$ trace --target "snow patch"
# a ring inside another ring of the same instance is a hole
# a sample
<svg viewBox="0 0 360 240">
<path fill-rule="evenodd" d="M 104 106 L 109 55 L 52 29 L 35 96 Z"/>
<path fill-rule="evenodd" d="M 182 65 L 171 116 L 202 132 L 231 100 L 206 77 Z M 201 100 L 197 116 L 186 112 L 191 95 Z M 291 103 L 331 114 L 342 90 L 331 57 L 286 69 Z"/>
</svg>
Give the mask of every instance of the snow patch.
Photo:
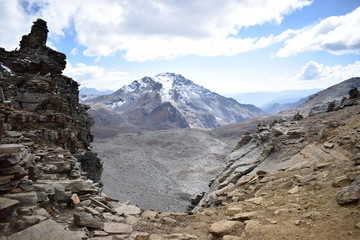
<svg viewBox="0 0 360 240">
<path fill-rule="evenodd" d="M 110 108 L 113 108 L 118 107 L 124 104 L 126 102 L 122 99 L 118 99 L 114 100 L 115 101 L 105 103 L 106 106 Z"/>
<path fill-rule="evenodd" d="M 12 75 L 14 75 L 14 74 L 11 69 L 7 68 L 9 67 L 4 66 L 2 62 L 0 62 L 1 69 L 2 67 L 4 70 Z"/>
<path fill-rule="evenodd" d="M 160 91 L 160 95 L 162 99 L 163 102 L 170 101 L 168 102 L 172 102 L 172 96 L 171 91 L 173 87 L 174 77 L 170 75 L 166 74 L 160 74 L 155 77 L 155 81 L 156 81 L 162 84 L 162 88 Z"/>
</svg>

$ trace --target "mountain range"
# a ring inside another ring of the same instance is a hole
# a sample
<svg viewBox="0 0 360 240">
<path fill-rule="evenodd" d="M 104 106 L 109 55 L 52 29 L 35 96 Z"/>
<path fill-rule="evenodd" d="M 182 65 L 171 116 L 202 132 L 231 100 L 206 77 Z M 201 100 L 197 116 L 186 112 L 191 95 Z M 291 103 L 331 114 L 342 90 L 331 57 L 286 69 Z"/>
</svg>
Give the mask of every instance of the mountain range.
<svg viewBox="0 0 360 240">
<path fill-rule="evenodd" d="M 92 129 L 95 136 L 102 137 L 110 136 L 120 132 L 138 132 L 142 130 L 162 130 L 174 128 L 198 128 L 209 129 L 232 123 L 234 123 L 259 117 L 266 115 L 266 113 L 253 105 L 247 104 L 241 104 L 231 98 L 226 98 L 203 87 L 195 83 L 179 74 L 171 73 L 161 73 L 153 78 L 147 77 L 134 81 L 129 85 L 124 86 L 112 94 L 90 98 L 83 102 L 91 106 L 90 115 L 95 118 L 96 123 Z"/>
<path fill-rule="evenodd" d="M 79 92 L 80 95 L 92 95 L 97 96 L 110 94 L 114 92 L 113 90 L 98 90 L 94 88 L 90 88 L 84 87 L 80 89 Z"/>
<path fill-rule="evenodd" d="M 252 92 L 240 93 L 228 94 L 225 96 L 231 97 L 239 102 L 247 104 L 252 104 L 264 110 L 266 108 L 271 104 L 277 103 L 281 104 L 286 103 L 293 103 L 310 95 L 318 92 L 324 89 L 320 88 L 314 89 L 290 90 L 278 91 L 274 91 Z"/>
<path fill-rule="evenodd" d="M 270 114 L 274 114 L 297 107 L 303 104 L 308 100 L 309 96 L 302 98 L 294 102 L 295 101 L 289 100 L 275 101 L 271 103 L 267 104 L 260 109 L 264 110 L 266 113 Z"/>
</svg>

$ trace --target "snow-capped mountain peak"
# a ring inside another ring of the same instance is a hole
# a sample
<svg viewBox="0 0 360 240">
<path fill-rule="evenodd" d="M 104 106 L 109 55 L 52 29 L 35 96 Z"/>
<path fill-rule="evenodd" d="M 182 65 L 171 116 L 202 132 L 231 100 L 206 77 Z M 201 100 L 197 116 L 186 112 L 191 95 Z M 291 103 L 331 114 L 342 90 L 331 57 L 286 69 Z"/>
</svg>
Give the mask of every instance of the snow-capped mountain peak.
<svg viewBox="0 0 360 240">
<path fill-rule="evenodd" d="M 171 101 L 171 91 L 173 87 L 175 77 L 176 79 L 177 77 L 182 75 L 177 75 L 173 73 L 162 73 L 155 76 L 155 81 L 161 83 L 162 87 L 160 91 L 161 98 L 162 98 L 164 102 L 169 101 Z"/>
<path fill-rule="evenodd" d="M 240 104 L 233 99 L 226 98 L 203 87 L 185 78 L 182 75 L 168 72 L 159 74 L 152 78 L 146 77 L 136 80 L 129 85 L 123 87 L 114 93 L 103 97 L 91 102 L 86 102 L 96 108 L 106 108 L 119 114 L 131 114 L 131 121 L 135 121 L 136 117 L 141 117 L 142 121 L 148 121 L 149 116 L 163 117 L 168 115 L 168 121 L 172 122 L 176 121 L 182 126 L 186 126 L 202 128 L 212 128 L 253 118 L 265 115 L 263 111 L 251 105 Z M 129 122 L 129 118 L 125 121 Z M 155 121 L 156 124 L 161 124 Z"/>
</svg>

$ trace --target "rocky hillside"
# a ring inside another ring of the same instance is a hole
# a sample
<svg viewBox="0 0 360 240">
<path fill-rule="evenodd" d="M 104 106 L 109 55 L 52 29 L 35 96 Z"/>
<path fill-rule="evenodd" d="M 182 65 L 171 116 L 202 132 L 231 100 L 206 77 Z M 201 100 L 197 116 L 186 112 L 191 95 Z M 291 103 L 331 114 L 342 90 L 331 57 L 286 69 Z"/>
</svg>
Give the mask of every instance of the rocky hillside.
<svg viewBox="0 0 360 240">
<path fill-rule="evenodd" d="M 156 76 L 155 78 L 145 77 L 121 88 L 113 94 L 90 99 L 83 102 L 93 107 L 89 113 L 96 121 L 93 130 L 94 134 L 99 137 L 116 132 L 138 132 L 142 130 L 162 130 L 174 128 L 202 128 L 206 129 L 213 128 L 223 125 L 242 121 L 266 115 L 263 111 L 252 105 L 240 104 L 233 99 L 224 97 L 198 85 L 178 74 L 170 73 L 164 73 Z"/>
<path fill-rule="evenodd" d="M 329 103 L 335 101 L 335 105 L 340 105 L 342 99 L 348 95 L 348 91 L 353 87 L 360 88 L 360 77 L 356 77 L 344 81 L 338 84 L 332 86 L 313 95 L 309 96 L 307 101 L 299 106 L 295 108 L 285 112 L 284 115 L 289 114 L 287 115 L 292 115 L 297 112 L 299 112 L 306 117 L 310 112 L 314 114 L 326 111 Z"/>
</svg>

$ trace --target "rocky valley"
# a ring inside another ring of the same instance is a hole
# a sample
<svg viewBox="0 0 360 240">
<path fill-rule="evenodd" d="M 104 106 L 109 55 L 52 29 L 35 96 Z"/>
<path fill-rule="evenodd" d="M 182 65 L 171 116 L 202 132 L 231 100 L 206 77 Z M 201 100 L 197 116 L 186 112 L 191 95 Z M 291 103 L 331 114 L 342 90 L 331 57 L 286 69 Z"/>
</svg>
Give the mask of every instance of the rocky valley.
<svg viewBox="0 0 360 240">
<path fill-rule="evenodd" d="M 288 112 L 224 126 L 210 130 L 192 129 L 187 126 L 206 123 L 199 120 L 190 122 L 174 99 L 181 99 L 181 90 L 167 92 L 170 101 L 162 102 L 162 95 L 153 89 L 164 90 L 155 80 L 148 78 L 133 83 L 132 103 L 121 94 L 132 85 L 119 89 L 116 102 L 111 94 L 101 101 L 127 112 L 120 107 L 133 104 L 136 110 L 129 115 L 120 115 L 120 119 L 137 130 L 111 135 L 108 127 L 98 128 L 98 132 L 108 131 L 94 142 L 90 130 L 93 121 L 87 113 L 89 107 L 79 103 L 78 83 L 62 74 L 65 64 L 65 55 L 45 46 L 48 29 L 45 21 L 39 19 L 34 24 L 30 33 L 22 38 L 19 51 L 0 50 L 0 231 L 0 240 L 33 239 L 71 239 L 114 240 L 125 239 L 148 240 L 189 240 L 292 239 L 360 239 L 360 121 L 360 99 L 357 87 L 360 78 L 354 78 L 334 105 L 328 103 L 338 98 L 332 98 L 314 111 L 305 107 L 306 112 Z M 140 124 L 146 115 L 155 122 L 164 119 L 161 131 L 145 131 L 144 125 L 134 124 L 133 116 L 140 116 Z M 102 116 L 112 126 L 120 126 L 116 117 L 105 109 Z M 214 114 L 203 127 L 221 126 Z M 174 74 L 174 79 L 188 86 L 193 84 Z M 141 87 L 149 90 L 144 96 L 136 91 Z M 169 74 L 160 76 L 169 81 Z M 221 98 L 212 93 L 208 93 L 214 98 Z M 102 173 L 103 185 L 99 181 Z M 247 111 L 242 120 L 247 119 Z M 162 116 L 175 116 L 169 119 Z"/>
</svg>

